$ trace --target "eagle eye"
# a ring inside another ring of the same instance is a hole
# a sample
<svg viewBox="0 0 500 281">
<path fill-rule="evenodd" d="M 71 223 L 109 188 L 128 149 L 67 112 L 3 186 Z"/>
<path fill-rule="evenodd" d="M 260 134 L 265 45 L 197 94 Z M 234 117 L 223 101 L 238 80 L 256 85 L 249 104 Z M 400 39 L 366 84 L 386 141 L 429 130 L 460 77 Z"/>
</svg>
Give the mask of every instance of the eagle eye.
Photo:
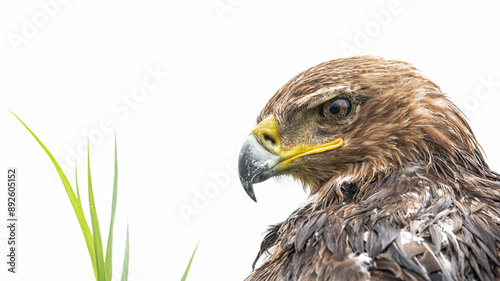
<svg viewBox="0 0 500 281">
<path fill-rule="evenodd" d="M 323 104 L 322 110 L 321 112 L 323 117 L 330 120 L 335 121 L 341 120 L 347 117 L 351 112 L 352 107 L 350 102 L 348 99 L 342 98 L 337 98 L 339 99 L 334 99 L 327 102 Z"/>
</svg>

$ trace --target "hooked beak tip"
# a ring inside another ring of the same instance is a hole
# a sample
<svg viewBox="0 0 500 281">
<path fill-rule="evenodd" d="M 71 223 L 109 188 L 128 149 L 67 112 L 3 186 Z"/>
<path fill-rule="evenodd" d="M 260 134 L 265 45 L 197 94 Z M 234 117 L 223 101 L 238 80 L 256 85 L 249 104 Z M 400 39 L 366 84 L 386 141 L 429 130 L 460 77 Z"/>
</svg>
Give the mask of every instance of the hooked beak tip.
<svg viewBox="0 0 500 281">
<path fill-rule="evenodd" d="M 253 185 L 252 183 L 245 181 L 242 179 L 241 179 L 243 187 L 247 194 L 253 201 L 257 203 L 257 200 L 254 192 Z"/>
<path fill-rule="evenodd" d="M 239 156 L 238 167 L 241 184 L 248 195 L 253 201 L 257 202 L 253 187 L 253 184 L 261 182 L 275 175 L 277 170 L 274 166 L 280 161 L 280 157 L 269 152 L 264 148 L 260 144 L 252 134 L 247 140 L 243 146 Z"/>
</svg>

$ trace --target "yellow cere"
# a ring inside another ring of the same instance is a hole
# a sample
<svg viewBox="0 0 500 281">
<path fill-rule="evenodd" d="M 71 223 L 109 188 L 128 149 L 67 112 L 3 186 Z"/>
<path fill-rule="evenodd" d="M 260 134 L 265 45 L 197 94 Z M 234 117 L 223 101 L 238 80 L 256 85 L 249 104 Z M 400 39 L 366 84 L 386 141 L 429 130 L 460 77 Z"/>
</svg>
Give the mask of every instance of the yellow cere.
<svg viewBox="0 0 500 281">
<path fill-rule="evenodd" d="M 258 124 L 251 133 L 265 149 L 281 158 L 280 166 L 289 164 L 291 162 L 303 156 L 320 153 L 341 147 L 344 143 L 343 138 L 338 138 L 330 142 L 318 145 L 312 144 L 301 144 L 293 147 L 287 150 L 283 150 L 280 140 L 279 131 L 279 127 L 274 116 L 270 115 Z"/>
</svg>

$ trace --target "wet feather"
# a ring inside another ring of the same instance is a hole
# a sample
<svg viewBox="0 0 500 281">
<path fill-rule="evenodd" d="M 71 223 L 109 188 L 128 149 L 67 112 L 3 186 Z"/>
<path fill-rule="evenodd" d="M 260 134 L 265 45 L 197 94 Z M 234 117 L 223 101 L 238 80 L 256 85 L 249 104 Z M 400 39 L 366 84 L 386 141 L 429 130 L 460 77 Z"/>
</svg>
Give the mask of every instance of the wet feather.
<svg viewBox="0 0 500 281">
<path fill-rule="evenodd" d="M 251 273 L 246 281 L 340 280 L 500 280 L 500 176 L 488 167 L 480 147 L 462 112 L 443 94 L 438 86 L 409 64 L 403 62 L 363 56 L 325 62 L 299 74 L 278 90 L 259 115 L 258 122 L 273 114 L 280 125 L 280 137 L 284 149 L 303 143 L 324 143 L 338 137 L 345 139 L 345 145 L 338 149 L 305 157 L 310 164 L 283 172 L 302 183 L 314 196 L 313 201 L 299 208 L 286 220 L 269 228 L 256 260 L 263 257 L 265 261 Z M 318 112 L 313 105 L 331 93 L 339 93 L 353 100 L 353 113 L 346 121 L 330 124 L 316 117 Z"/>
</svg>

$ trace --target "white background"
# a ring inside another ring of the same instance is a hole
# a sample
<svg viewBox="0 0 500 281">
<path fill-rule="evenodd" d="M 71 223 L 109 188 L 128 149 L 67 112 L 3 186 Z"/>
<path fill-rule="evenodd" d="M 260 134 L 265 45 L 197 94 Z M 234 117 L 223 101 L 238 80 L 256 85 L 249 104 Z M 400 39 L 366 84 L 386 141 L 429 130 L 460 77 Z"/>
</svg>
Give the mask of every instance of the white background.
<svg viewBox="0 0 500 281">
<path fill-rule="evenodd" d="M 109 222 L 113 173 L 113 134 L 100 129 L 100 123 L 111 121 L 116 129 L 119 159 L 119 191 L 115 230 L 114 259 L 116 277 L 121 273 L 127 218 L 130 226 L 130 280 L 179 280 L 197 242 L 201 240 L 188 280 L 242 280 L 249 272 L 266 226 L 285 219 L 307 196 L 294 182 L 277 183 L 273 180 L 255 186 L 258 204 L 251 201 L 241 187 L 235 169 L 239 147 L 255 124 L 257 114 L 276 90 L 300 71 L 324 61 L 350 55 L 367 54 L 411 62 L 433 80 L 465 111 L 493 169 L 500 171 L 499 125 L 500 77 L 500 6 L 494 1 L 396 1 L 278 1 L 209 0 L 205 1 L 120 1 L 70 0 L 44 9 L 43 1 L 3 1 L 0 5 L 0 78 L 1 169 L 0 216 L 0 280 L 94 280 L 92 268 L 82 234 L 64 189 L 49 159 L 35 141 L 8 110 L 13 111 L 35 131 L 61 164 L 73 184 L 74 178 L 70 152 L 85 142 L 87 132 L 91 132 L 91 162 L 96 204 L 105 241 Z M 4 263 L 6 252 L 6 170 L 10 165 L 19 168 L 19 230 L 18 275 L 8 274 Z M 148 68 L 170 73 L 144 94 L 139 92 L 144 79 L 148 80 Z M 86 211 L 86 160 L 79 163 L 80 185 Z M 183 216 L 181 208 L 196 211 Z M 489 90 L 484 85 L 483 80 L 492 80 Z M 132 98 L 131 106 L 122 100 Z"/>
</svg>

